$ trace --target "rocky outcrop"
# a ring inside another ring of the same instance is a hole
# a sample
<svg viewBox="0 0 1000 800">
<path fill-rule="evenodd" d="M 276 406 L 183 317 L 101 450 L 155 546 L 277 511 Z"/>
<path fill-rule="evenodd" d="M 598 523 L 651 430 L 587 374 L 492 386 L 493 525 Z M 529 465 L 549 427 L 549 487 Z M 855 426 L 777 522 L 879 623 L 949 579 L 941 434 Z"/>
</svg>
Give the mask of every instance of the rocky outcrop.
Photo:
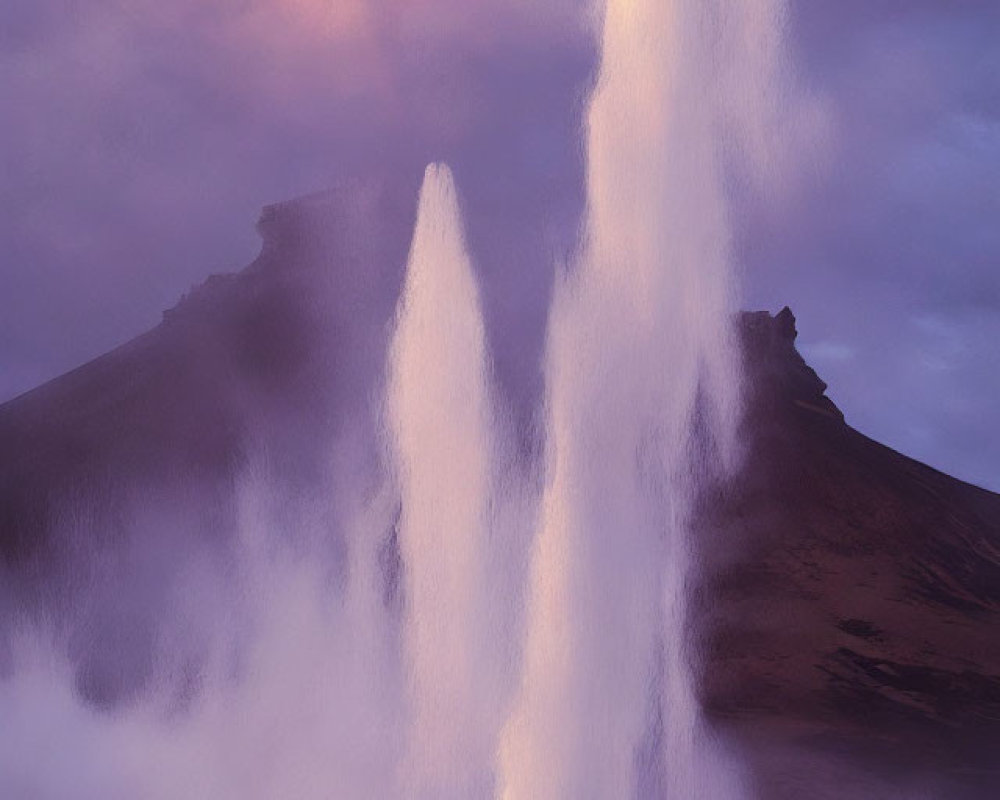
<svg viewBox="0 0 1000 800">
<path fill-rule="evenodd" d="M 696 626 L 703 649 L 702 693 L 705 706 L 722 727 L 737 731 L 752 751 L 764 742 L 850 755 L 884 774 L 951 776 L 956 782 L 947 796 L 992 797 L 1000 785 L 995 755 L 1000 741 L 1000 496 L 949 477 L 871 440 L 851 428 L 825 392 L 826 386 L 795 350 L 795 319 L 787 307 L 774 317 L 766 313 L 746 314 L 742 320 L 749 383 L 744 468 L 736 482 L 708 498 L 699 520 L 703 570 Z M 800 796 L 793 790 L 781 795 L 781 769 L 761 772 L 770 796 Z"/>
</svg>

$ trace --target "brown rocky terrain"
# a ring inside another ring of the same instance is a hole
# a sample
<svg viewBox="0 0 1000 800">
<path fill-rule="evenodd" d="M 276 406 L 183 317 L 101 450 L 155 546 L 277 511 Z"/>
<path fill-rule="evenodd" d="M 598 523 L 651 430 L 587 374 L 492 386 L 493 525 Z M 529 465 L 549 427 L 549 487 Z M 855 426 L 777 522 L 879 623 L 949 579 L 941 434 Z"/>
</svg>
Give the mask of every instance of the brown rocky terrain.
<svg viewBox="0 0 1000 800">
<path fill-rule="evenodd" d="M 787 308 L 773 318 L 765 312 L 743 315 L 743 332 L 751 384 L 745 469 L 737 482 L 705 504 L 700 541 L 705 568 L 696 627 L 704 643 L 703 700 L 709 714 L 737 737 L 757 758 L 764 796 L 801 797 L 810 780 L 773 749 L 777 742 L 789 752 L 815 752 L 863 764 L 892 785 L 913 789 L 941 784 L 942 797 L 1000 797 L 1000 496 L 948 476 L 875 442 L 851 428 L 825 393 L 827 387 L 795 350 L 795 318 Z"/>
</svg>

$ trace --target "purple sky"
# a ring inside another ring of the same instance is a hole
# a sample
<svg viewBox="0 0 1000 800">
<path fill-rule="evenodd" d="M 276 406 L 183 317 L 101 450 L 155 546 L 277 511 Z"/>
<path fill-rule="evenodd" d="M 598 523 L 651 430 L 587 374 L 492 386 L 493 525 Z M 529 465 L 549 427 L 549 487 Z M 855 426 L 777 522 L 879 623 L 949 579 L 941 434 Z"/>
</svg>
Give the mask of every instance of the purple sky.
<svg viewBox="0 0 1000 800">
<path fill-rule="evenodd" d="M 446 159 L 452 164 L 463 195 L 473 249 L 501 316 L 520 304 L 544 303 L 554 257 L 566 252 L 581 194 L 579 121 L 595 57 L 584 0 L 255 0 L 6 0 L 0 7 L 0 100 L 4 113 L 0 234 L 0 401 L 100 354 L 155 324 L 186 288 L 214 272 L 236 270 L 251 261 L 259 244 L 253 226 L 260 206 L 323 188 L 368 164 Z M 754 197 L 737 208 L 746 307 L 776 309 L 787 303 L 797 312 L 802 352 L 831 385 L 830 394 L 861 431 L 958 476 L 1000 490 L 1000 30 L 1000 4 L 919 0 L 793 1 L 788 37 L 797 80 L 825 110 L 824 142 L 789 159 L 797 175 L 791 195 L 773 203 Z"/>
</svg>

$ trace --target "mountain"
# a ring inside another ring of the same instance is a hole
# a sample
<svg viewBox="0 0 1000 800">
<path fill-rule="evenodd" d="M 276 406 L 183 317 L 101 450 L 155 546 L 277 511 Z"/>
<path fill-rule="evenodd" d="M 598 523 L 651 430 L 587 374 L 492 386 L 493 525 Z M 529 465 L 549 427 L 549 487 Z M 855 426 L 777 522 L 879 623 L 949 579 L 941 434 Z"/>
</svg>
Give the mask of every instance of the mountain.
<svg viewBox="0 0 1000 800">
<path fill-rule="evenodd" d="M 0 406 L 0 497 L 0 555 L 8 569 L 41 557 L 53 546 L 61 509 L 84 498 L 98 515 L 130 495 L 169 485 L 219 487 L 242 457 L 250 435 L 279 426 L 283 418 L 295 417 L 297 428 L 320 434 L 348 413 L 352 404 L 365 403 L 380 375 L 390 319 L 400 290 L 415 213 L 419 173 L 410 182 L 380 178 L 347 182 L 336 190 L 265 208 L 257 226 L 264 242 L 258 258 L 239 274 L 212 275 L 164 313 L 161 325 L 100 358 Z M 293 447 L 287 437 L 300 440 L 303 434 L 285 429 L 268 444 L 285 444 L 283 456 L 309 458 L 309 447 Z"/>
<path fill-rule="evenodd" d="M 787 307 L 774 317 L 764 312 L 743 315 L 742 332 L 750 383 L 745 466 L 737 481 L 707 498 L 699 518 L 702 573 L 695 624 L 703 650 L 701 692 L 705 709 L 722 728 L 737 731 L 757 766 L 765 797 L 798 797 L 817 780 L 815 763 L 801 754 L 820 751 L 867 765 L 890 785 L 930 791 L 940 782 L 942 795 L 905 794 L 901 796 L 994 797 L 1000 790 L 1000 766 L 995 758 L 1000 740 L 1000 495 L 966 484 L 881 445 L 852 429 L 826 393 L 826 386 L 795 350 L 795 318 Z M 853 796 L 839 779 L 839 796 Z M 845 772 L 827 764 L 831 776 Z"/>
<path fill-rule="evenodd" d="M 212 275 L 164 314 L 162 324 L 102 357 L 0 406 L 0 608 L 43 621 L 73 617 L 67 648 L 80 667 L 76 687 L 96 704 L 112 703 L 141 687 L 152 673 L 152 651 L 158 619 L 170 602 L 177 576 L 202 559 L 227 567 L 241 520 L 235 484 L 250 460 L 265 452 L 271 474 L 298 493 L 325 491 L 329 476 L 328 442 L 345 438 L 348 423 L 355 440 L 376 439 L 356 429 L 372 422 L 367 410 L 383 371 L 383 361 L 415 218 L 420 172 L 402 177 L 374 176 L 347 182 L 331 191 L 264 208 L 257 226 L 264 242 L 258 258 L 239 274 Z M 375 468 L 377 452 L 340 442 L 353 471 Z"/>
<path fill-rule="evenodd" d="M 872 784 L 931 792 L 930 797 L 1000 797 L 1000 769 L 994 761 L 1000 739 L 1000 496 L 949 477 L 871 440 L 851 428 L 816 374 L 795 350 L 795 317 L 787 310 L 740 316 L 748 387 L 743 468 L 735 479 L 704 492 L 695 519 L 697 565 L 691 618 L 699 692 L 709 723 L 749 765 L 750 781 L 762 798 L 873 796 Z M 172 570 L 227 551 L 239 526 L 233 478 L 256 452 L 266 450 L 270 472 L 296 492 L 322 489 L 332 478 L 326 442 L 337 441 L 351 470 L 377 472 L 374 423 L 364 412 L 376 393 L 416 211 L 418 173 L 403 179 L 375 178 L 265 209 L 258 224 L 264 243 L 258 260 L 238 274 L 212 276 L 166 313 L 160 326 L 106 355 L 0 407 L 0 599 L 20 614 L 52 617 L 72 606 L 84 620 L 68 639 L 81 664 L 77 688 L 95 704 L 114 704 L 148 679 L 155 621 L 168 599 Z"/>
</svg>

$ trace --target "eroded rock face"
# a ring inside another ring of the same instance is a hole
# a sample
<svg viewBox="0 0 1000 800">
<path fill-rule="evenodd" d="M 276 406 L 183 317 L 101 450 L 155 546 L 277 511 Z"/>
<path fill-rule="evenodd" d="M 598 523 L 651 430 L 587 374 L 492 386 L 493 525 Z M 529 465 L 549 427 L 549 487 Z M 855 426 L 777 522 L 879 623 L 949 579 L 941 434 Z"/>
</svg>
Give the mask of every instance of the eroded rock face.
<svg viewBox="0 0 1000 800">
<path fill-rule="evenodd" d="M 993 797 L 1000 786 L 996 755 L 1000 750 L 1000 496 L 946 476 L 871 440 L 851 428 L 825 393 L 826 386 L 794 349 L 795 319 L 787 308 L 777 315 L 745 314 L 742 319 L 749 385 L 745 427 L 746 461 L 739 479 L 708 501 L 699 520 L 703 576 L 695 625 L 703 649 L 702 694 L 708 713 L 758 755 L 764 796 L 797 796 L 794 788 L 783 794 L 783 779 L 798 787 L 781 758 L 762 754 L 770 745 L 840 754 L 903 780 L 922 773 L 957 782 L 948 796 Z"/>
</svg>

